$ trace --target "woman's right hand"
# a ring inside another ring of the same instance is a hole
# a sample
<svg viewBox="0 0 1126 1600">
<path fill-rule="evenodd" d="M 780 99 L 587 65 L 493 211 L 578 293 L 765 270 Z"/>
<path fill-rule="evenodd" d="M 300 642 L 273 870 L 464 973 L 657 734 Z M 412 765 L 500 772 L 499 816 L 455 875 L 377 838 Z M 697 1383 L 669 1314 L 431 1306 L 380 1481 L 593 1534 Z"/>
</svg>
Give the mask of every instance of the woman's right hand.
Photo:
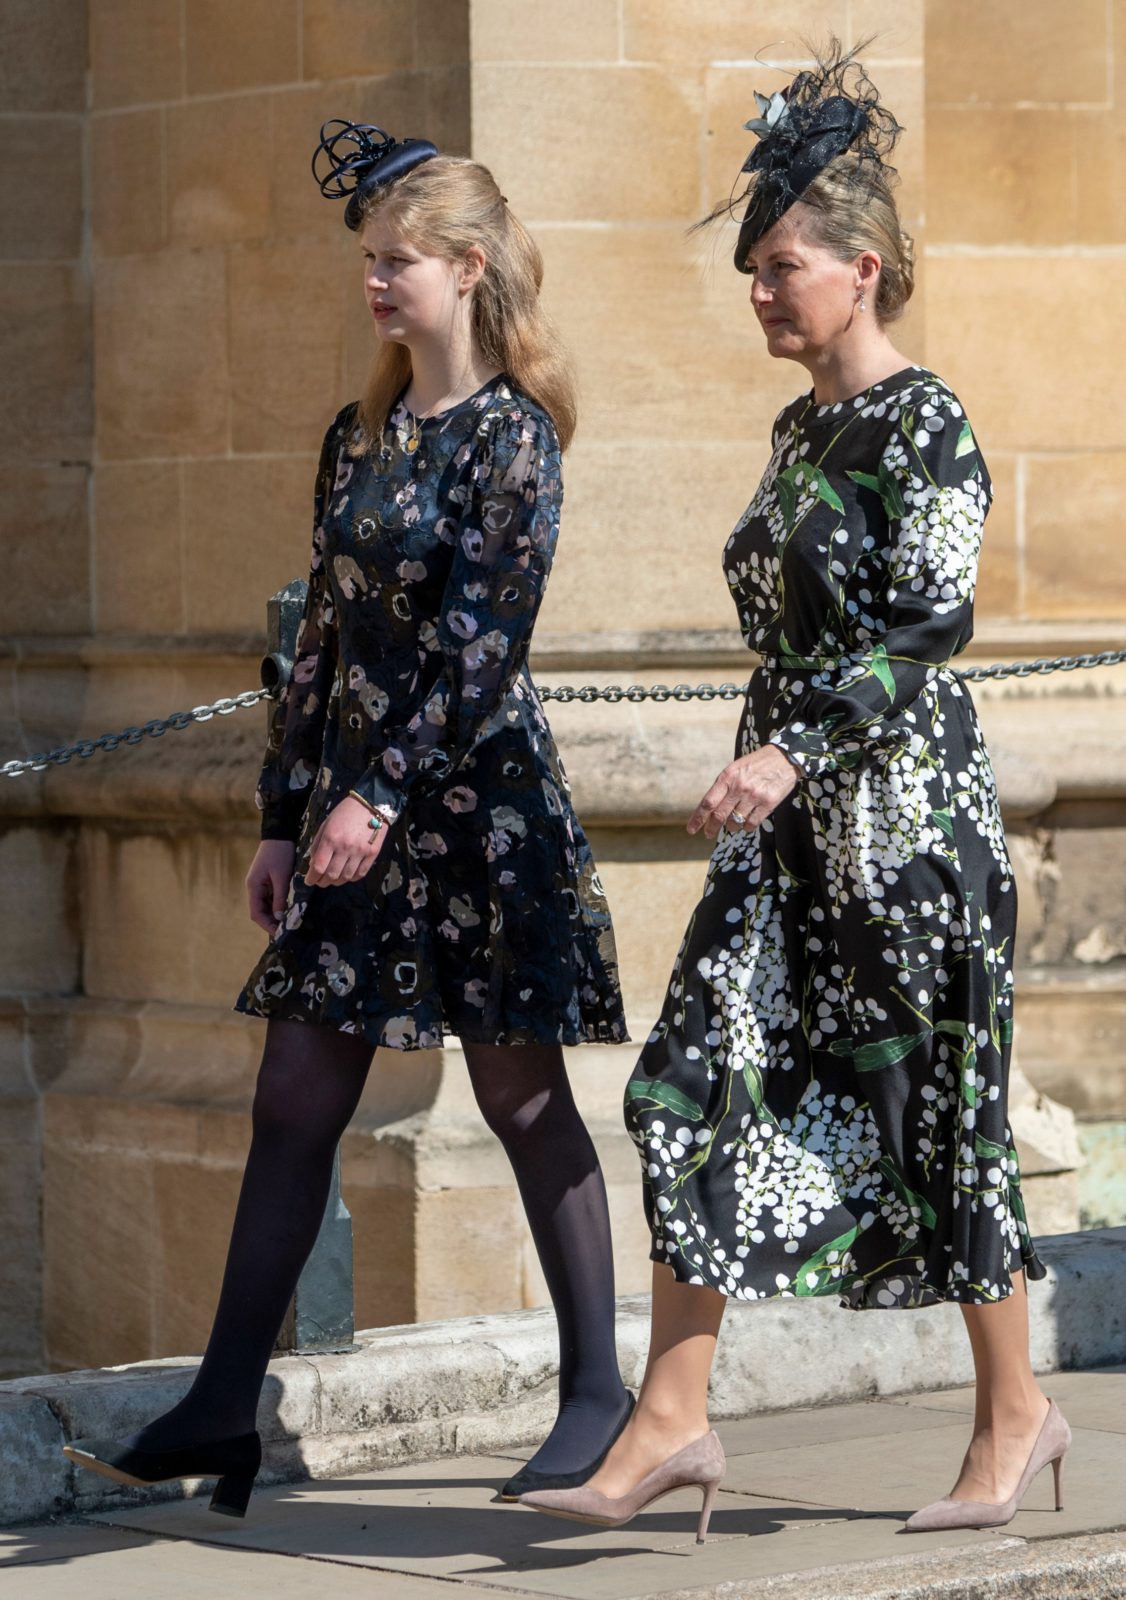
<svg viewBox="0 0 1126 1600">
<path fill-rule="evenodd" d="M 251 920 L 266 931 L 271 937 L 275 934 L 283 916 L 296 860 L 296 844 L 286 840 L 263 840 L 259 845 L 245 880 Z"/>
</svg>

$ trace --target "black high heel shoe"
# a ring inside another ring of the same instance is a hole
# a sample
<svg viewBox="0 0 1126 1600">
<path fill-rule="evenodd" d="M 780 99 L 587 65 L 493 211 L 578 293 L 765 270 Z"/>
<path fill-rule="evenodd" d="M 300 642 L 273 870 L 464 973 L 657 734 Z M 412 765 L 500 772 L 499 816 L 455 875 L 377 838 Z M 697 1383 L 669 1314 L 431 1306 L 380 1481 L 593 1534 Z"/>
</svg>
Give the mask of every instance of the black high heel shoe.
<svg viewBox="0 0 1126 1600">
<path fill-rule="evenodd" d="M 569 1473 L 545 1473 L 527 1466 L 520 1469 L 498 1492 L 498 1498 L 505 1501 L 518 1501 L 521 1495 L 546 1490 L 557 1490 L 581 1487 L 597 1472 L 629 1421 L 636 1404 L 634 1393 L 627 1390 L 627 1402 L 625 1411 L 607 1441 L 601 1453 L 587 1465 Z"/>
<path fill-rule="evenodd" d="M 65 1455 L 76 1464 L 115 1482 L 141 1487 L 182 1478 L 219 1478 L 210 1502 L 211 1511 L 235 1517 L 244 1517 L 261 1461 L 261 1443 L 257 1430 L 249 1433 L 185 1447 L 155 1451 L 131 1448 L 111 1439 L 89 1439 L 73 1441 L 62 1448 Z"/>
</svg>

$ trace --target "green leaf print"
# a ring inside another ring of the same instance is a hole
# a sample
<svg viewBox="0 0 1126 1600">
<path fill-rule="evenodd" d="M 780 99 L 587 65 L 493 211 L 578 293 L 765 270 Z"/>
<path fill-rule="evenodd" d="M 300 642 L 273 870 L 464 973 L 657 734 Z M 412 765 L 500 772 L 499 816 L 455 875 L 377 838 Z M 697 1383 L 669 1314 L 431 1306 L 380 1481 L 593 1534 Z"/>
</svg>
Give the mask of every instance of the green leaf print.
<svg viewBox="0 0 1126 1600">
<path fill-rule="evenodd" d="M 856 470 L 848 470 L 846 476 L 857 484 L 878 494 L 882 494 L 880 481 L 876 476 Z"/>
<path fill-rule="evenodd" d="M 999 1026 L 999 1037 L 1002 1044 L 1007 1044 L 1012 1043 L 1014 1034 L 1014 1019 L 1010 1016 L 1003 1019 Z"/>
<path fill-rule="evenodd" d="M 925 1227 L 933 1231 L 937 1224 L 937 1216 L 928 1202 L 908 1185 L 889 1157 L 884 1156 L 878 1164 L 878 1169 L 888 1181 L 901 1201 L 910 1208 L 917 1210 L 919 1222 Z"/>
<path fill-rule="evenodd" d="M 763 1104 L 763 1088 L 761 1074 L 758 1068 L 752 1063 L 746 1062 L 743 1068 L 743 1077 L 747 1092 L 753 1108 L 756 1114 L 761 1116 Z"/>
<path fill-rule="evenodd" d="M 936 810 L 932 812 L 933 819 L 948 837 L 954 838 L 954 826 L 951 812 L 947 809 L 942 810 Z"/>
<path fill-rule="evenodd" d="M 963 424 L 955 449 L 955 460 L 976 450 L 976 441 L 967 418 Z"/>
<path fill-rule="evenodd" d="M 817 668 L 822 664 L 816 658 L 806 657 L 795 651 L 787 639 L 783 629 L 779 641 L 779 658 L 783 667 L 800 668 Z"/>
<path fill-rule="evenodd" d="M 886 647 L 880 642 L 873 648 L 871 662 L 871 670 L 874 676 L 879 680 L 890 700 L 894 700 L 895 690 L 895 679 L 888 663 Z"/>
<path fill-rule="evenodd" d="M 972 1041 L 972 1036 L 967 1025 L 962 1022 L 944 1019 L 934 1024 L 934 1029 L 936 1033 L 949 1035 L 958 1038 L 968 1048 Z"/>
<path fill-rule="evenodd" d="M 890 520 L 898 520 L 904 517 L 906 509 L 899 483 L 894 474 L 881 459 L 878 470 L 878 479 L 879 491 L 887 514 Z"/>
<path fill-rule="evenodd" d="M 838 1292 L 841 1286 L 841 1279 L 833 1280 L 832 1269 L 845 1254 L 861 1232 L 857 1223 L 845 1233 L 825 1245 L 799 1267 L 794 1277 L 794 1294 L 799 1297 L 812 1297 Z M 828 1259 L 830 1254 L 838 1259 L 832 1261 Z"/>
<path fill-rule="evenodd" d="M 1008 1150 L 1002 1146 L 986 1139 L 981 1134 L 976 1134 L 974 1145 L 975 1154 L 984 1159 L 1007 1162 L 1009 1154 Z"/>
<path fill-rule="evenodd" d="M 791 468 L 778 475 L 775 481 L 775 488 L 782 515 L 784 530 L 788 533 L 793 530 L 796 512 L 797 496 L 792 480 L 787 474 L 794 470 Z"/>
<path fill-rule="evenodd" d="M 822 473 L 818 471 L 811 477 L 811 488 L 818 499 L 840 513 L 844 514 L 844 506 L 839 496 Z"/>
<path fill-rule="evenodd" d="M 702 1121 L 704 1114 L 702 1108 L 677 1088 L 660 1080 L 645 1081 L 634 1079 L 627 1084 L 626 1096 L 632 1100 L 645 1100 L 660 1105 L 686 1119 L 693 1121 Z"/>
<path fill-rule="evenodd" d="M 831 1054 L 850 1057 L 856 1070 L 862 1072 L 879 1070 L 903 1059 L 929 1037 L 929 1033 L 925 1031 L 915 1035 L 903 1035 L 875 1041 L 854 1049 L 852 1039 L 838 1039 L 828 1047 Z"/>
</svg>

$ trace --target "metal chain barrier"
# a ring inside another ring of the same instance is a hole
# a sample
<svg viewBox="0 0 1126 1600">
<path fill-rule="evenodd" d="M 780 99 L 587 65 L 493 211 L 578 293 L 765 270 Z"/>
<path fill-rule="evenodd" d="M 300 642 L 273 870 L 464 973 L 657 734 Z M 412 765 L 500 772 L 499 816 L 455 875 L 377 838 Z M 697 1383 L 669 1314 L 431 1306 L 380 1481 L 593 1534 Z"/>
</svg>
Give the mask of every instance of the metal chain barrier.
<svg viewBox="0 0 1126 1600">
<path fill-rule="evenodd" d="M 75 757 L 86 760 L 99 751 L 113 751 L 123 745 L 138 745 L 148 738 L 157 738 L 169 731 L 180 731 L 216 716 L 226 716 L 276 695 L 276 688 L 259 688 L 133 727 L 67 745 L 23 759 L 9 760 L 0 767 L 0 775 L 13 777 L 67 763 Z M 544 702 L 569 703 L 668 701 L 734 701 L 744 698 L 749 684 L 724 683 L 710 684 L 580 686 L 563 686 L 539 690 L 539 697 Z M 1126 648 L 1101 652 L 969 668 L 954 675 L 967 682 L 993 681 L 1120 664 L 1126 660 Z"/>
</svg>

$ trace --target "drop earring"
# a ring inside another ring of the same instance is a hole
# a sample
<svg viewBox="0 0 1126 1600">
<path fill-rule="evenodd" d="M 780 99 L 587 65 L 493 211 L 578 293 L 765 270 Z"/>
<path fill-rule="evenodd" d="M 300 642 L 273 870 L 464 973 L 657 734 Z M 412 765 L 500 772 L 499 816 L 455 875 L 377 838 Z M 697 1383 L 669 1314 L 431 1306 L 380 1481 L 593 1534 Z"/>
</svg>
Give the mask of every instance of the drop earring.
<svg viewBox="0 0 1126 1600">
<path fill-rule="evenodd" d="M 859 298 L 859 310 L 863 313 L 866 309 L 866 302 L 864 290 L 861 287 Z"/>
</svg>

